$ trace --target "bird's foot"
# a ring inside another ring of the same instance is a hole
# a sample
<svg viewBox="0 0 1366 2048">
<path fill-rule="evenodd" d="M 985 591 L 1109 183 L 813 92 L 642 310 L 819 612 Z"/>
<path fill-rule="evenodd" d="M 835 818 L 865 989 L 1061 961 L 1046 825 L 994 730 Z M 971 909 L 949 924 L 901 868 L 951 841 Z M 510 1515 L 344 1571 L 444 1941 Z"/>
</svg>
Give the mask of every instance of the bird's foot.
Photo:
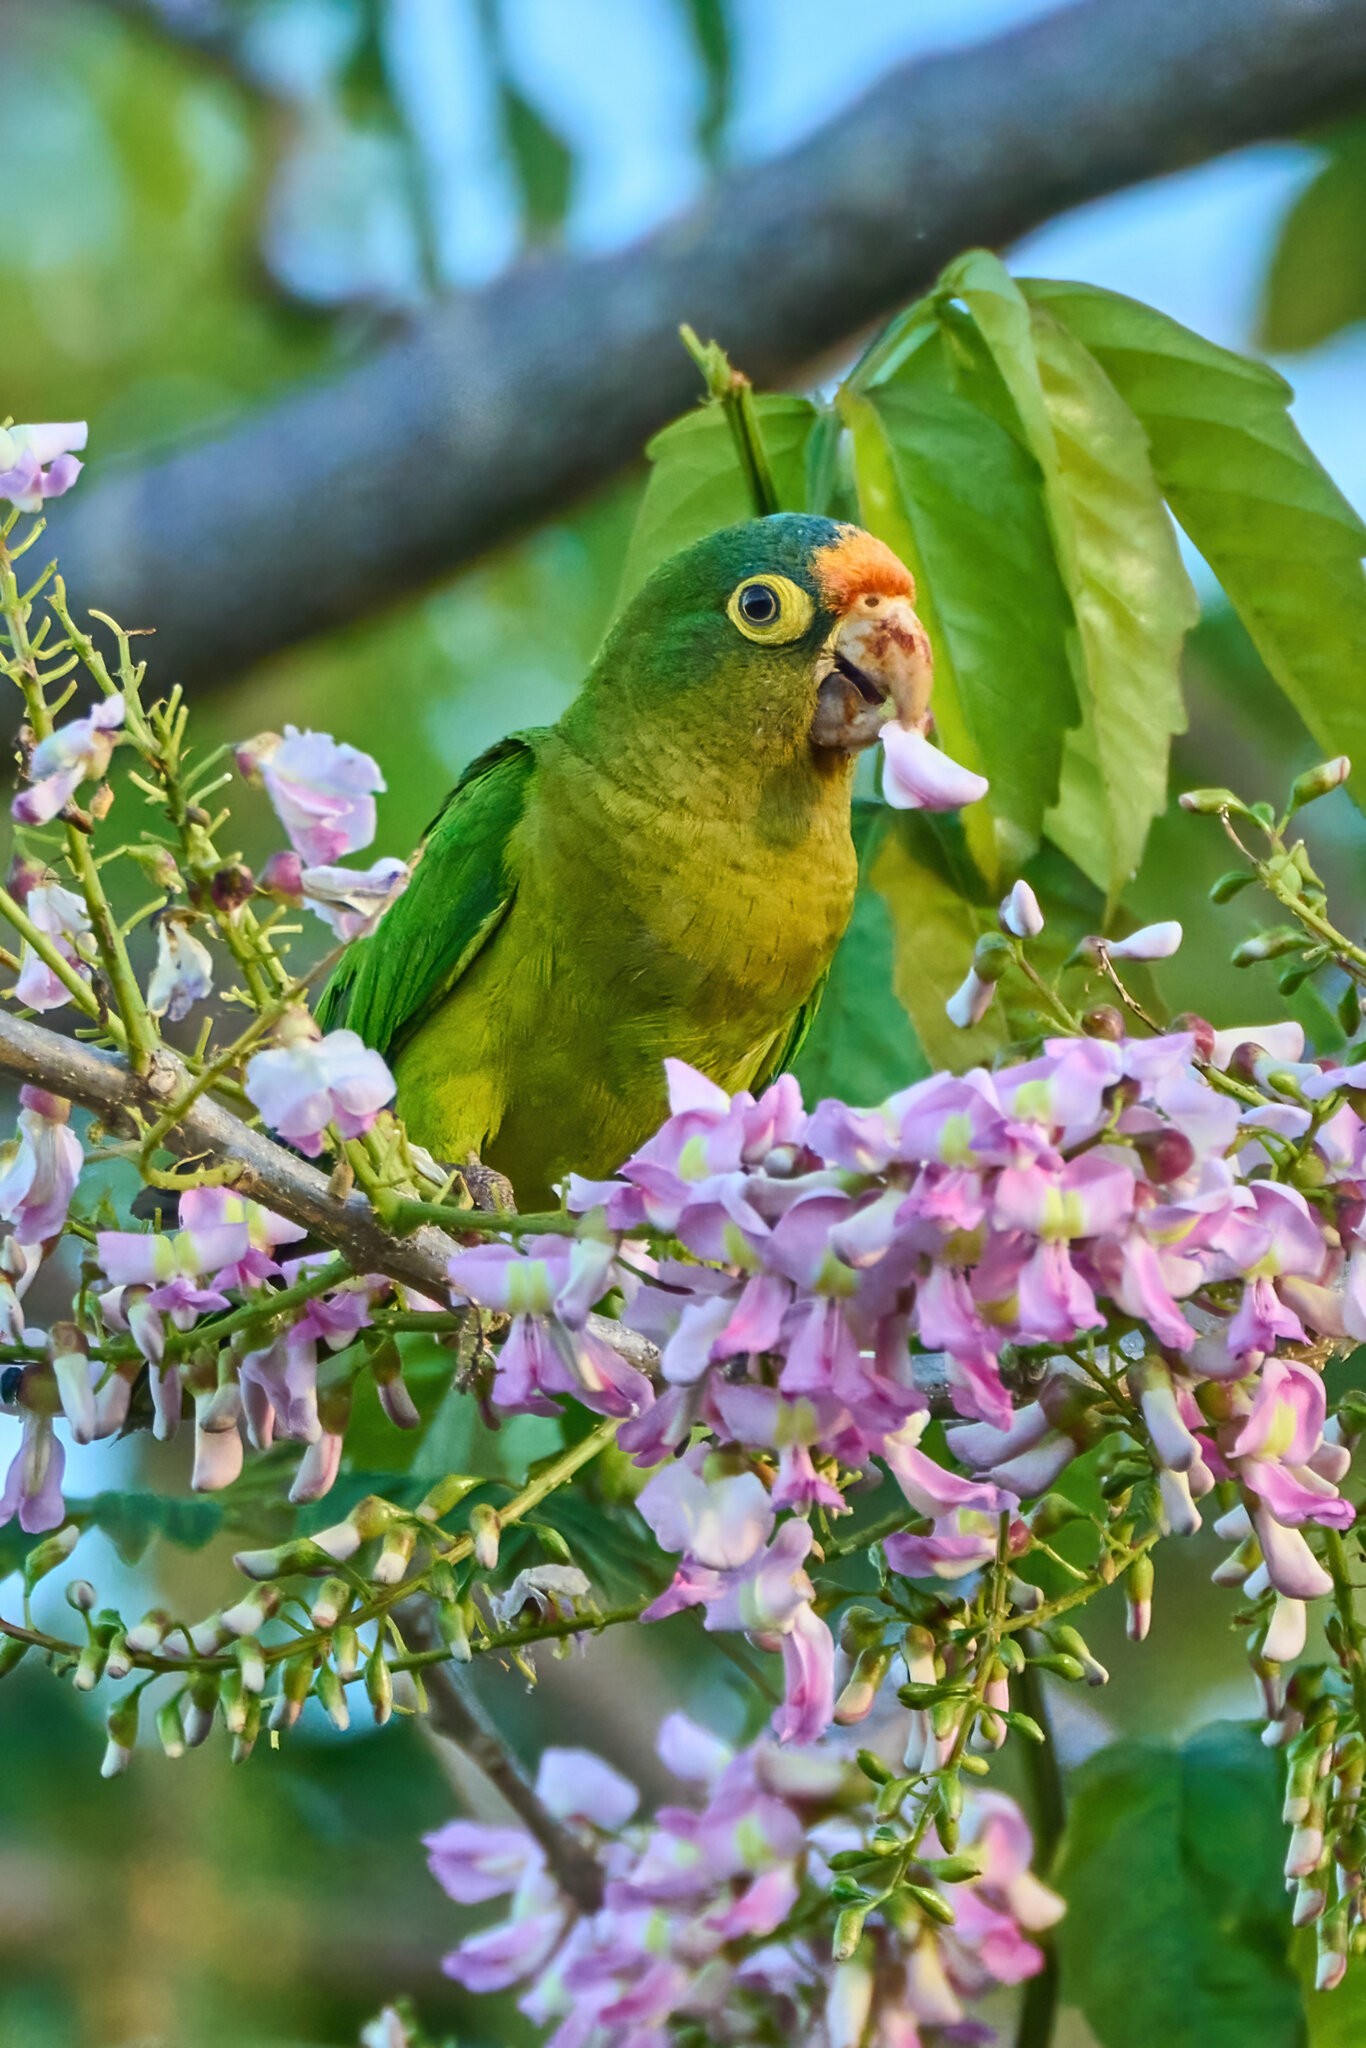
<svg viewBox="0 0 1366 2048">
<path fill-rule="evenodd" d="M 468 1191 L 473 1207 L 485 1212 L 516 1211 L 516 1198 L 511 1182 L 505 1175 L 483 1164 L 473 1154 L 455 1170 Z"/>
</svg>

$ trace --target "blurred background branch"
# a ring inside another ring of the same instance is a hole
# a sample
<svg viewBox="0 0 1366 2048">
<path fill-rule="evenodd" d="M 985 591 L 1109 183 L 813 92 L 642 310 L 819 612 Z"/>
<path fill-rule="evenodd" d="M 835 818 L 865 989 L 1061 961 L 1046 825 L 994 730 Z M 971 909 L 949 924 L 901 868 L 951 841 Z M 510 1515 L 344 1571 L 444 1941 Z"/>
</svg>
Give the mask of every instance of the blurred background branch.
<svg viewBox="0 0 1366 2048">
<path fill-rule="evenodd" d="M 892 69 L 854 105 L 783 157 L 724 176 L 694 208 L 620 253 L 527 261 L 479 294 L 450 294 L 406 315 L 401 333 L 338 377 L 292 394 L 220 435 L 104 477 L 58 509 L 52 525 L 70 583 L 131 623 L 156 624 L 158 672 L 200 685 L 230 677 L 272 650 L 385 606 L 599 484 L 636 458 L 646 437 L 694 397 L 695 375 L 675 336 L 681 318 L 718 335 L 757 381 L 788 381 L 928 282 L 958 248 L 1002 244 L 1068 207 L 1262 137 L 1288 134 L 1343 110 L 1366 88 L 1366 4 L 1361 0 L 1145 0 L 1082 0 L 992 41 Z M 175 13 L 142 7 L 175 34 Z M 184 33 L 211 34 L 180 10 Z"/>
</svg>

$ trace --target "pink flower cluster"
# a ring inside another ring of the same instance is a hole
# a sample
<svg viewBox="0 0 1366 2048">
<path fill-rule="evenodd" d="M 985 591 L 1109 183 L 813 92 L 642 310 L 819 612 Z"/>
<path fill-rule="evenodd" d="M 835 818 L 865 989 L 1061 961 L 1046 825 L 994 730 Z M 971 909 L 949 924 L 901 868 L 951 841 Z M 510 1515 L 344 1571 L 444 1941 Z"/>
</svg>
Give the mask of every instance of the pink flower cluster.
<svg viewBox="0 0 1366 2048">
<path fill-rule="evenodd" d="M 775 1725 L 788 1740 L 811 1742 L 831 1717 L 834 1644 L 812 1604 L 810 1511 L 839 1512 L 849 1478 L 882 1461 L 923 1524 L 886 1548 L 893 1570 L 946 1579 L 978 1569 L 992 1554 L 1002 1513 L 1043 1492 L 1095 1434 L 1096 1392 L 1078 1362 L 1090 1345 L 1110 1356 L 1142 1418 L 1171 1530 L 1199 1527 L 1198 1499 L 1220 1478 L 1238 1483 L 1244 1507 L 1224 1522 L 1251 1593 L 1274 1592 L 1267 1656 L 1292 1657 L 1304 1639 L 1303 1601 L 1328 1589 L 1304 1529 L 1350 1527 L 1355 1512 L 1338 1491 L 1349 1455 L 1329 1425 L 1318 1371 L 1283 1348 L 1366 1331 L 1366 1128 L 1349 1098 L 1366 1071 L 1281 1063 L 1250 1045 L 1264 1098 L 1250 1104 L 1203 1071 L 1192 1033 L 1141 1040 L 1052 1039 L 1038 1058 L 996 1071 L 932 1076 L 866 1112 L 829 1100 L 805 1112 L 794 1080 L 732 1098 L 688 1068 L 669 1062 L 671 1117 L 610 1182 L 570 1181 L 567 1201 L 584 1218 L 577 1246 L 551 1239 L 523 1254 L 490 1246 L 452 1261 L 455 1293 L 512 1312 L 515 1368 L 500 1370 L 494 1398 L 525 1408 L 585 1386 L 583 1320 L 596 1292 L 621 1288 L 623 1322 L 660 1346 L 663 1387 L 655 1399 L 618 1368 L 609 1412 L 627 1413 L 618 1441 L 645 1467 L 679 1454 L 647 1483 L 639 1504 L 660 1542 L 682 1560 L 653 1614 L 701 1604 L 709 1629 L 742 1629 L 785 1656 L 788 1695 Z M 918 1448 L 928 1416 L 922 1356 L 935 1353 L 962 1423 L 949 1431 L 958 1472 Z M 1052 1358 L 1041 1390 L 1017 1413 L 1002 1367 L 1007 1347 Z M 1277 1177 L 1303 1143 L 1311 1168 Z"/>
<path fill-rule="evenodd" d="M 1030 1873 L 1030 1833 L 1014 1802 L 996 1793 L 972 1792 L 965 1805 L 960 1842 L 977 1873 L 939 1891 L 953 1925 L 873 1913 L 854 1957 L 831 1971 L 828 1960 L 830 1856 L 865 1849 L 873 1823 L 870 1782 L 834 1747 L 781 1749 L 765 1740 L 737 1753 L 679 1713 L 661 1728 L 658 1754 L 690 1798 L 640 1822 L 636 1789 L 598 1758 L 581 1751 L 547 1750 L 536 1785 L 542 1804 L 598 1855 L 605 1895 L 598 1913 L 579 1913 L 550 1877 L 543 1852 L 522 1829 L 454 1821 L 426 1839 L 432 1871 L 449 1895 L 463 1906 L 509 1898 L 507 1917 L 465 1939 L 445 1961 L 448 1974 L 477 1994 L 521 1986 L 520 2009 L 547 2032 L 548 2048 L 668 2048 L 675 2024 L 689 2020 L 718 2045 L 791 2038 L 829 2048 L 858 2048 L 875 2016 L 878 2038 L 898 2048 L 986 2038 L 966 2009 L 989 1991 L 1034 1975 L 1044 1960 L 1029 1934 L 1055 1922 L 1063 1904 Z M 926 1867 L 945 1853 L 931 1834 L 918 1851 Z"/>
</svg>

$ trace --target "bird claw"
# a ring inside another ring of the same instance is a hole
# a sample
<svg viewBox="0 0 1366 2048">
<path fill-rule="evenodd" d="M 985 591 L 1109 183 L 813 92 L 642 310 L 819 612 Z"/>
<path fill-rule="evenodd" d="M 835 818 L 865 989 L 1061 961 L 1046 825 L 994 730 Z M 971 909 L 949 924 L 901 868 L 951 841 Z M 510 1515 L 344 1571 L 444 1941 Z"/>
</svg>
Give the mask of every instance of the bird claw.
<svg viewBox="0 0 1366 2048">
<path fill-rule="evenodd" d="M 475 1208 L 487 1212 L 516 1212 L 516 1197 L 510 1180 L 503 1174 L 483 1164 L 472 1154 L 466 1162 L 454 1169 L 463 1183 Z"/>
</svg>

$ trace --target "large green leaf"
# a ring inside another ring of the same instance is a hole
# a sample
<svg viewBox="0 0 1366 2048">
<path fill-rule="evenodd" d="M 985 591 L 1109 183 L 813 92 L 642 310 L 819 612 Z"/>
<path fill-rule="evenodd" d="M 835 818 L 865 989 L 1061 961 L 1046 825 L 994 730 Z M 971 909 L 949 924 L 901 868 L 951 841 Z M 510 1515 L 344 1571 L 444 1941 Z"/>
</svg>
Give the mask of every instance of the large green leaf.
<svg viewBox="0 0 1366 2048">
<path fill-rule="evenodd" d="M 1257 335 L 1259 345 L 1278 353 L 1311 348 L 1350 324 L 1366 319 L 1366 122 L 1349 122 L 1327 140 L 1328 153 L 1321 171 L 1294 201 L 1280 227 L 1265 281 Z"/>
<path fill-rule="evenodd" d="M 965 978 L 979 932 L 996 922 L 971 898 L 981 890 L 961 842 L 956 847 L 952 832 L 922 813 L 894 813 L 871 859 L 868 878 L 888 909 L 894 940 L 894 988 L 910 1017 L 918 1041 L 932 1066 L 961 1070 L 990 1061 L 1007 1040 L 1007 1023 L 1000 1004 L 994 1005 L 981 1025 L 965 1031 L 955 1028 L 945 1014 L 945 1003 Z"/>
<path fill-rule="evenodd" d="M 1142 428 L 1093 360 L 1043 307 L 1031 305 L 997 259 L 979 250 L 946 270 L 939 289 L 962 300 L 986 342 L 1014 401 L 1026 443 L 1040 466 L 1057 559 L 1077 623 L 1076 668 L 1083 713 L 1080 726 L 1065 741 L 1061 792 L 1047 825 L 1049 835 L 1114 901 L 1138 865 L 1150 823 L 1165 805 L 1170 737 L 1185 727 L 1178 667 L 1181 644 L 1199 611 L 1160 495 Z"/>
<path fill-rule="evenodd" d="M 1219 579 L 1274 677 L 1325 754 L 1348 753 L 1357 766 L 1350 785 L 1359 802 L 1366 801 L 1366 586 L 1361 564 L 1366 529 L 1302 440 L 1289 415 L 1290 387 L 1270 369 L 1209 343 L 1155 310 L 1118 295 L 1080 284 L 1032 281 L 1022 287 L 1033 304 L 1063 323 L 1091 354 L 1146 428 L 1159 481 L 1179 521 Z"/>
<path fill-rule="evenodd" d="M 1092 1757 L 1076 1775 L 1056 1882 L 1069 1904 L 1058 1933 L 1065 2001 L 1080 2005 L 1103 2048 L 1303 2048 L 1306 2037 L 1298 1987 L 1289 1959 L 1290 1919 L 1281 1872 L 1285 1834 L 1279 1823 L 1279 1764 L 1245 1724 L 1221 1723 L 1205 1728 L 1179 1748 L 1138 1740 L 1119 1743 Z"/>
<path fill-rule="evenodd" d="M 719 403 L 710 402 L 674 421 L 648 444 L 651 471 L 623 570 L 620 601 L 628 599 L 655 568 L 672 554 L 720 528 L 754 515 L 727 418 Z M 755 398 L 760 430 L 781 509 L 802 511 L 807 505 L 807 452 L 819 414 L 810 400 L 782 395 L 763 395 Z"/>
<path fill-rule="evenodd" d="M 881 806 L 857 804 L 853 827 L 860 854 L 860 884 L 850 925 L 836 952 L 820 1007 L 794 1068 L 809 1105 L 829 1095 L 868 1106 L 931 1071 L 906 1011 L 895 990 L 895 935 L 887 904 L 867 878 L 891 815 Z"/>
<path fill-rule="evenodd" d="M 1071 614 L 1055 561 L 1037 461 L 979 398 L 981 383 L 996 375 L 974 332 L 958 337 L 953 349 L 936 329 L 891 372 L 842 397 L 841 408 L 852 431 L 863 521 L 903 552 L 917 579 L 918 603 L 935 647 L 935 714 L 944 746 L 988 776 L 996 833 L 983 861 L 996 881 L 1011 879 L 1038 843 L 1046 811 L 1057 796 L 1064 730 L 1080 716 L 1070 665 Z M 968 829 L 980 858 L 984 848 L 973 817 Z"/>
</svg>

